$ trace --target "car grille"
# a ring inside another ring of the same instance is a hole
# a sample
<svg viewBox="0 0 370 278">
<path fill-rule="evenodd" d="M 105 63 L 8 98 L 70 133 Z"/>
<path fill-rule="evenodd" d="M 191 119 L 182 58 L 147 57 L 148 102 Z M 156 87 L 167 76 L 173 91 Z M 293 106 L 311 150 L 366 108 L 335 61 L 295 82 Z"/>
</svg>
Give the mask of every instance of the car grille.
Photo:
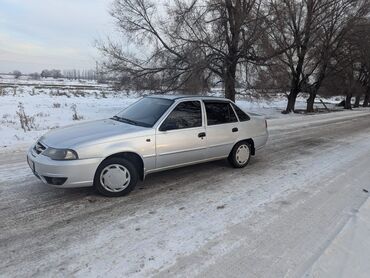
<svg viewBox="0 0 370 278">
<path fill-rule="evenodd" d="M 38 154 L 42 153 L 46 148 L 44 145 L 39 142 L 37 142 L 34 147 L 34 151 Z"/>
</svg>

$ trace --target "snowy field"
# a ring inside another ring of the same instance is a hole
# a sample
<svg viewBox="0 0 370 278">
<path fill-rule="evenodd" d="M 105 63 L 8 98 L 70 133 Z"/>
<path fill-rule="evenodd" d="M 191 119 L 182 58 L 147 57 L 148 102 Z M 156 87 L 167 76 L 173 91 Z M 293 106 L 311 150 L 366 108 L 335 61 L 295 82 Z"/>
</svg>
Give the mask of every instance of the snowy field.
<svg viewBox="0 0 370 278">
<path fill-rule="evenodd" d="M 28 85 L 32 86 L 37 85 L 41 86 L 46 85 L 50 85 L 73 86 L 80 86 L 84 85 L 89 86 L 95 86 L 108 87 L 108 85 L 104 84 L 98 84 L 96 80 L 71 80 L 63 78 L 57 78 L 59 79 L 51 78 L 43 78 L 39 80 L 37 80 L 33 79 L 28 76 L 22 76 L 16 79 L 13 75 L 5 74 L 0 74 L 0 86 L 5 85 L 3 84 L 20 86 L 24 85 Z"/>
<path fill-rule="evenodd" d="M 135 100 L 135 98 L 130 98 L 122 94 L 106 94 L 100 91 L 66 92 L 62 92 L 51 89 L 45 90 L 36 94 L 18 89 L 17 95 L 7 94 L 0 97 L 1 104 L 0 121 L 0 131 L 1 137 L 0 146 L 3 148 L 21 144 L 28 144 L 32 142 L 50 129 L 72 124 L 78 122 L 110 117 L 124 108 Z M 23 114 L 22 106 L 24 110 L 24 114 L 29 120 L 29 126 L 24 130 L 21 125 L 19 113 Z M 77 115 L 74 120 L 73 115 Z"/>
<path fill-rule="evenodd" d="M 0 114 L 0 149 L 5 149 L 23 148 L 32 143 L 43 134 L 51 129 L 80 122 L 106 118 L 111 117 L 138 99 L 141 95 L 136 92 L 127 93 L 114 91 L 106 85 L 100 85 L 91 81 L 81 82 L 76 81 L 54 80 L 53 79 L 40 81 L 24 80 L 18 80 L 2 78 L 0 81 L 0 101 L 1 105 Z M 264 115 L 268 118 L 276 118 L 285 117 L 280 112 L 285 108 L 286 102 L 285 96 L 279 95 L 275 97 L 267 99 L 247 97 L 239 97 L 237 102 L 244 110 Z M 304 109 L 306 104 L 305 98 L 299 97 L 297 104 L 297 108 Z M 22 129 L 21 120 L 26 118 L 27 122 L 26 127 Z M 17 85 L 16 90 L 12 87 L 3 87 L 9 83 Z M 70 86 L 87 86 L 83 89 L 73 88 Z M 50 85 L 57 85 L 62 87 L 52 88 L 46 87 Z M 338 102 L 339 98 L 333 99 L 325 101 L 334 102 Z M 219 95 L 217 92 L 212 95 Z M 318 104 L 321 109 L 322 105 Z"/>
</svg>

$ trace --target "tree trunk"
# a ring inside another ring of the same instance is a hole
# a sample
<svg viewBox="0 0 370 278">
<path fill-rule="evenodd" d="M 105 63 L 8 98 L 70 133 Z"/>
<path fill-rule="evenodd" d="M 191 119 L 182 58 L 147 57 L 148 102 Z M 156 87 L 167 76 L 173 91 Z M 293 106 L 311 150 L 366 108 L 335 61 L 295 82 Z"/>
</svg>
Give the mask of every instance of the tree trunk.
<svg viewBox="0 0 370 278">
<path fill-rule="evenodd" d="M 306 53 L 307 52 L 307 48 L 305 47 L 301 47 L 303 48 L 296 67 L 295 72 L 292 72 L 293 76 L 291 83 L 291 88 L 290 93 L 288 97 L 288 102 L 286 110 L 282 113 L 289 114 L 287 113 L 295 112 L 295 107 L 296 99 L 301 90 L 301 76 Z"/>
<path fill-rule="evenodd" d="M 286 110 L 282 113 L 287 114 L 293 112 L 295 112 L 295 107 L 296 99 L 300 91 L 300 80 L 298 75 L 294 76 L 292 81 L 291 84 L 291 88 L 290 93 L 288 96 L 288 101 Z"/>
<path fill-rule="evenodd" d="M 360 104 L 360 96 L 356 96 L 354 107 L 355 108 L 359 108 Z"/>
<path fill-rule="evenodd" d="M 369 106 L 370 96 L 370 89 L 368 89 L 366 93 L 365 94 L 365 95 L 363 103 L 363 107 L 367 107 Z"/>
<path fill-rule="evenodd" d="M 347 94 L 346 97 L 344 109 L 352 109 L 351 101 L 352 99 L 352 94 Z"/>
<path fill-rule="evenodd" d="M 310 92 L 310 95 L 307 101 L 307 107 L 306 112 L 310 113 L 314 112 L 314 105 L 315 99 L 319 90 L 321 87 L 321 85 L 326 76 L 326 72 L 328 64 L 327 60 L 326 60 L 320 69 L 318 77 L 316 82 Z"/>
<path fill-rule="evenodd" d="M 295 89 L 292 89 L 288 97 L 288 102 L 286 110 L 283 112 L 286 114 L 293 112 L 295 112 L 295 106 L 297 95 L 298 97 L 299 89 L 297 88 L 293 88 Z"/>
<path fill-rule="evenodd" d="M 235 101 L 236 90 L 235 89 L 235 80 L 237 63 L 232 63 L 227 67 L 225 77 L 224 83 L 225 81 L 225 97 L 230 100 Z"/>
<path fill-rule="evenodd" d="M 310 113 L 314 112 L 314 104 L 316 96 L 317 95 L 316 92 L 311 92 L 309 98 L 307 100 L 307 105 L 306 112 Z"/>
</svg>

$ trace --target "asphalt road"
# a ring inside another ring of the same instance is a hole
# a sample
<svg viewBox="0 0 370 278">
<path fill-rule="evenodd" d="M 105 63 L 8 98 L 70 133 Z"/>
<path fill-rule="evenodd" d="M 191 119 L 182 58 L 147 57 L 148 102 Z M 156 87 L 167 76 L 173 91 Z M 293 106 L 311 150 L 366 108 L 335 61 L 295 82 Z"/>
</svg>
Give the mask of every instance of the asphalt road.
<svg viewBox="0 0 370 278">
<path fill-rule="evenodd" d="M 111 199 L 100 196 L 91 188 L 66 190 L 45 186 L 32 176 L 25 161 L 24 151 L 0 152 L 0 277 L 53 277 L 72 276 L 145 277 L 149 276 L 168 277 L 301 277 L 314 263 L 350 219 L 367 199 L 368 195 L 363 189 L 370 189 L 370 112 L 354 113 L 312 117 L 270 121 L 271 137 L 266 148 L 253 158 L 249 166 L 241 170 L 232 169 L 224 160 L 151 175 L 127 197 Z"/>
</svg>

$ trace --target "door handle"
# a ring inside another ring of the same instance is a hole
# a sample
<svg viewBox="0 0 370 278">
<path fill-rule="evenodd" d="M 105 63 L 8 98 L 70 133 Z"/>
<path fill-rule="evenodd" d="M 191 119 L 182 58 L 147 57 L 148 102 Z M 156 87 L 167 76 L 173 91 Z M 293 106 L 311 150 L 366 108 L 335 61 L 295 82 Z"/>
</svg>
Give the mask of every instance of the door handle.
<svg viewBox="0 0 370 278">
<path fill-rule="evenodd" d="M 232 129 L 232 132 L 238 132 L 238 127 L 237 129 L 236 127 Z"/>
<path fill-rule="evenodd" d="M 206 137 L 206 133 L 204 132 L 200 133 L 199 132 L 198 137 L 201 138 Z"/>
</svg>

